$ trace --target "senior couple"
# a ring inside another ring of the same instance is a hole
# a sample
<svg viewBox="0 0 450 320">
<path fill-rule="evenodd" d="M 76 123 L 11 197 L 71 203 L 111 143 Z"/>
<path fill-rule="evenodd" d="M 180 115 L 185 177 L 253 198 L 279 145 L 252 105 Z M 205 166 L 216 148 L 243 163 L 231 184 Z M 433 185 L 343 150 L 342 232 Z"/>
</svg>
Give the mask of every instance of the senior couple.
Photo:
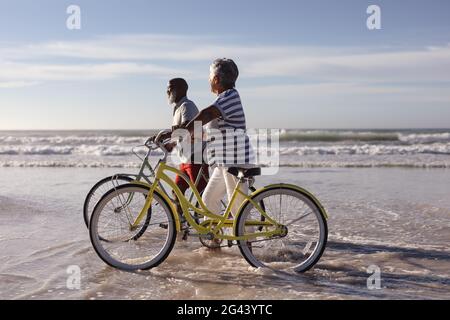
<svg viewBox="0 0 450 320">
<path fill-rule="evenodd" d="M 195 104 L 187 98 L 188 85 L 184 79 L 178 78 L 169 81 L 167 89 L 168 102 L 173 108 L 173 118 L 172 133 L 181 128 L 187 129 L 191 134 L 194 130 L 194 123 L 209 127 L 224 135 L 221 139 L 217 139 L 217 143 L 211 143 L 208 147 L 208 156 L 205 160 L 213 170 L 208 182 L 202 178 L 197 185 L 199 192 L 203 191 L 202 199 L 209 210 L 214 213 L 219 213 L 221 208 L 221 201 L 226 194 L 229 200 L 238 182 L 237 178 L 228 172 L 228 167 L 238 167 L 245 168 L 252 167 L 254 156 L 247 135 L 245 134 L 246 126 L 245 116 L 239 94 L 235 87 L 235 84 L 239 74 L 238 68 L 232 59 L 216 59 L 210 66 L 209 81 L 212 93 L 217 96 L 214 102 L 208 107 L 199 112 Z M 208 166 L 204 165 L 202 161 L 198 162 L 198 156 L 194 158 L 193 153 L 189 156 L 179 154 L 183 160 L 180 166 L 180 170 L 185 173 L 194 183 L 201 169 L 208 177 Z M 183 193 L 188 189 L 188 185 L 181 177 L 177 176 L 175 182 Z M 232 213 L 236 214 L 243 199 L 240 195 L 232 209 Z M 165 146 L 170 152 L 175 147 L 176 143 L 172 141 Z M 249 188 L 246 184 L 242 184 L 241 191 L 247 193 Z"/>
</svg>

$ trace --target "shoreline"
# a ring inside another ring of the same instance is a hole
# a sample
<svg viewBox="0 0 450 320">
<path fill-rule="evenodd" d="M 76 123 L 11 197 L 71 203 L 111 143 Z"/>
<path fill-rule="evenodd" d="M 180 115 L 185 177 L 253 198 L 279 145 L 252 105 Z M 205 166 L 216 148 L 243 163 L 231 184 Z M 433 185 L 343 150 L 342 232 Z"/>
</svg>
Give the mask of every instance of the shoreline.
<svg viewBox="0 0 450 320">
<path fill-rule="evenodd" d="M 450 164 L 373 164 L 345 164 L 339 165 L 305 164 L 283 164 L 278 166 L 281 168 L 293 168 L 316 169 L 414 169 L 437 170 L 450 170 Z M 18 164 L 0 163 L 0 169 L 5 168 L 19 168 L 23 169 L 30 168 L 69 169 L 136 169 L 140 168 L 140 164 L 131 164 L 127 165 L 110 163 L 93 163 L 87 164 L 76 162 L 78 163 L 61 163 L 49 161 L 49 163 L 20 163 Z M 262 168 L 266 168 L 269 166 L 258 166 Z"/>
<path fill-rule="evenodd" d="M 210 253 L 203 249 L 197 238 L 192 238 L 185 242 L 177 242 L 171 255 L 157 268 L 136 274 L 130 274 L 108 267 L 97 256 L 90 242 L 89 235 L 82 217 L 82 205 L 86 194 L 95 182 L 104 177 L 118 172 L 116 168 L 17 168 L 0 168 L 0 261 L 0 298 L 7 299 L 207 299 L 237 299 L 252 300 L 264 297 L 274 299 L 429 299 L 450 298 L 448 290 L 450 283 L 450 252 L 448 246 L 450 230 L 450 170 L 405 170 L 401 168 L 284 168 L 275 176 L 261 176 L 256 179 L 256 187 L 280 181 L 299 185 L 316 195 L 328 212 L 329 240 L 323 256 L 317 265 L 307 273 L 282 277 L 266 270 L 251 268 L 236 248 L 227 248 L 220 253 Z M 81 290 L 69 290 L 66 286 L 68 266 L 78 265 L 82 273 Z M 367 285 L 367 267 L 377 265 L 381 271 L 382 290 L 368 290 Z"/>
</svg>

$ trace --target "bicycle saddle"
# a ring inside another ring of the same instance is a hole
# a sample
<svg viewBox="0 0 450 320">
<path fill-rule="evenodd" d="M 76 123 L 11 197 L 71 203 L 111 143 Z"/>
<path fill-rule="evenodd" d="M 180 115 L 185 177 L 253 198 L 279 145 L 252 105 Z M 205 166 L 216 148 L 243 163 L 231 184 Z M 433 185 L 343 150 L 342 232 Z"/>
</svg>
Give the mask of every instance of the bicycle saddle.
<svg viewBox="0 0 450 320">
<path fill-rule="evenodd" d="M 249 169 L 236 167 L 231 167 L 229 168 L 228 169 L 228 173 L 232 174 L 233 176 L 240 177 L 248 178 L 261 175 L 261 168 L 258 167 L 254 168 L 247 168 Z"/>
</svg>

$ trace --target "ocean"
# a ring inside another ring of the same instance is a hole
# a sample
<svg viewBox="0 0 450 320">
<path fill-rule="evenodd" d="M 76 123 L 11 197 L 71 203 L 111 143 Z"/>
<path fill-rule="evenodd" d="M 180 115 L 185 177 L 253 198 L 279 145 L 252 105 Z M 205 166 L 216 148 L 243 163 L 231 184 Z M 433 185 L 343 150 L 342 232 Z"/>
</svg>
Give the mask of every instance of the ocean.
<svg viewBox="0 0 450 320">
<path fill-rule="evenodd" d="M 236 248 L 227 248 L 218 253 L 205 250 L 196 238 L 176 243 L 174 250 L 166 261 L 154 269 L 137 273 L 126 273 L 107 266 L 94 253 L 82 216 L 82 207 L 85 195 L 97 180 L 118 172 L 135 172 L 141 161 L 130 152 L 132 147 L 143 143 L 152 131 L 0 131 L 0 299 L 450 299 L 450 130 L 442 130 L 283 130 L 280 139 L 280 169 L 277 175 L 257 177 L 256 187 L 276 182 L 294 183 L 308 189 L 320 199 L 329 214 L 329 241 L 324 254 L 316 266 L 306 273 L 297 275 L 277 274 L 267 270 L 250 267 Z M 366 285 L 374 267 L 380 270 L 381 287 L 373 290 Z M 73 265 L 80 269 L 81 277 L 79 289 L 67 286 Z"/>
<path fill-rule="evenodd" d="M 280 136 L 280 165 L 295 167 L 407 167 L 430 168 L 450 168 L 450 129 L 406 130 L 290 130 L 282 129 Z M 139 131 L 0 131 L 0 167 L 85 167 L 96 168 L 100 167 L 135 168 L 139 166 L 139 161 L 131 152 L 132 147 L 141 144 L 156 131 L 152 130 Z"/>
</svg>

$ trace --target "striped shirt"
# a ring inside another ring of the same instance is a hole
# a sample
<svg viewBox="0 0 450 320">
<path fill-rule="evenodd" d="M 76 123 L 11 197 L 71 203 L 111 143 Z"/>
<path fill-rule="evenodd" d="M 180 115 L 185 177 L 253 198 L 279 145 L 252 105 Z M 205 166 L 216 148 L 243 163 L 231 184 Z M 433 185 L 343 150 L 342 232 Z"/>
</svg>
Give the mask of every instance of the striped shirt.
<svg viewBox="0 0 450 320">
<path fill-rule="evenodd" d="M 221 116 L 217 122 L 218 130 L 213 131 L 213 129 L 208 130 L 208 135 L 210 138 L 210 143 L 208 147 L 208 163 L 211 165 L 216 164 L 222 166 L 251 166 L 254 162 L 254 154 L 248 137 L 246 133 L 246 121 L 244 111 L 238 91 L 233 88 L 221 93 L 217 98 L 213 104 L 220 112 Z"/>
</svg>

